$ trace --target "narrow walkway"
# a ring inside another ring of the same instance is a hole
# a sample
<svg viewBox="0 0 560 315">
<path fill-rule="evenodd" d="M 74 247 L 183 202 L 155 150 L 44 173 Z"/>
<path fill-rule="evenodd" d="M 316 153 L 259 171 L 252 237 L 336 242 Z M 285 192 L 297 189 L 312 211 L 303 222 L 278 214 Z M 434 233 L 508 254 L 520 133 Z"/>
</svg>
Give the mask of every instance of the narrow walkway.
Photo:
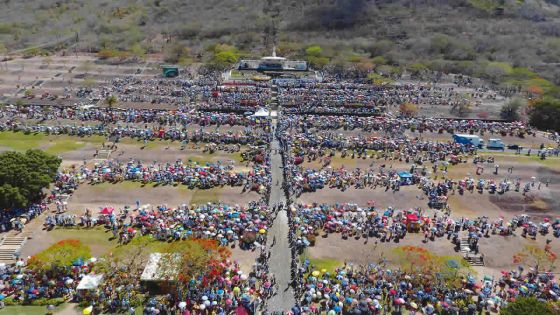
<svg viewBox="0 0 560 315">
<path fill-rule="evenodd" d="M 289 227 L 287 214 L 285 210 L 281 210 L 278 214 L 272 226 L 268 231 L 267 244 L 271 251 L 271 256 L 269 260 L 269 272 L 275 276 L 278 287 L 277 293 L 268 302 L 268 310 L 271 314 L 275 312 L 285 312 L 290 310 L 295 304 L 295 299 L 293 290 L 290 285 L 291 279 L 290 267 L 292 257 L 288 239 Z M 286 199 L 282 187 L 283 178 L 282 165 L 282 161 L 280 153 L 280 146 L 278 140 L 274 139 L 271 144 L 271 175 L 272 179 L 269 206 L 282 202 L 286 205 Z M 276 239 L 274 246 L 270 247 Z"/>
</svg>

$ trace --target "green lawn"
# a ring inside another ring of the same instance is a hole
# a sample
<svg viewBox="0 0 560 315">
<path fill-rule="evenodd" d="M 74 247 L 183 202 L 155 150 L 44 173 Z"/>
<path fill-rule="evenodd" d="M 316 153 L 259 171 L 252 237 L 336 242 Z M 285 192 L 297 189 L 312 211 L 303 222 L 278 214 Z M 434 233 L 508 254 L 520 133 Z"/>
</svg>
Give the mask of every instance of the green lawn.
<svg viewBox="0 0 560 315">
<path fill-rule="evenodd" d="M 541 160 L 539 156 L 536 155 L 536 152 L 530 156 L 523 154 L 519 155 L 512 152 L 483 152 L 478 155 L 485 156 L 507 157 L 511 158 L 528 163 L 532 163 L 536 162 L 545 166 L 555 169 L 560 169 L 560 158 L 556 157 L 548 157 L 544 160 Z"/>
<path fill-rule="evenodd" d="M 116 240 L 108 240 L 112 237 L 112 233 L 108 232 L 102 226 L 91 228 L 83 228 L 79 227 L 73 228 L 57 228 L 48 233 L 54 240 L 56 242 L 67 239 L 75 239 L 80 241 L 91 248 L 97 253 L 104 253 L 112 247 L 116 245 Z"/>
<path fill-rule="evenodd" d="M 39 133 L 35 134 L 26 134 L 19 132 L 11 132 L 5 131 L 0 133 L 0 147 L 5 147 L 12 150 L 19 151 L 25 151 L 31 149 L 36 149 L 43 148 L 47 152 L 51 154 L 57 155 L 65 152 L 77 150 L 83 147 L 88 143 L 99 144 L 103 142 L 105 138 L 101 136 L 81 137 L 76 137 L 64 135 L 48 135 Z"/>
<path fill-rule="evenodd" d="M 46 312 L 46 306 L 8 306 L 0 310 L 0 314 L 13 315 L 44 315 Z M 60 309 L 64 304 L 58 307 Z"/>
<path fill-rule="evenodd" d="M 335 269 L 341 267 L 343 264 L 341 262 L 334 259 L 330 259 L 326 258 L 324 259 L 308 258 L 310 261 L 311 265 L 315 265 L 315 270 L 320 270 L 325 269 L 330 273 L 334 273 Z"/>
<path fill-rule="evenodd" d="M 48 147 L 45 151 L 50 154 L 57 155 L 65 152 L 72 151 L 80 149 L 85 146 L 85 142 L 66 141 L 62 141 L 64 142 L 56 142 L 52 145 Z"/>
<path fill-rule="evenodd" d="M 30 149 L 38 148 L 40 146 L 42 141 L 44 141 L 45 135 L 41 134 L 31 134 L 27 135 L 22 133 L 6 132 L 0 132 L 0 146 L 6 147 L 18 151 L 24 151 Z"/>
<path fill-rule="evenodd" d="M 206 189 L 195 189 L 192 198 L 190 202 L 192 204 L 204 204 L 209 202 L 214 203 L 219 202 L 219 199 L 221 188 L 217 187 L 218 188 Z"/>
</svg>

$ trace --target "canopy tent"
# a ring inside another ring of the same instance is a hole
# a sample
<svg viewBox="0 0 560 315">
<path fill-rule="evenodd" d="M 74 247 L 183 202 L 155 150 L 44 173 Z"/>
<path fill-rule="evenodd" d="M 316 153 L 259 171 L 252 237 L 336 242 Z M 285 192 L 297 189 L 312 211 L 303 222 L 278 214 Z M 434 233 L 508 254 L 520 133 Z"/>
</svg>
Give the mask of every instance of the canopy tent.
<svg viewBox="0 0 560 315">
<path fill-rule="evenodd" d="M 407 223 L 415 223 L 419 221 L 419 217 L 415 214 L 411 213 L 406 216 Z"/>
<path fill-rule="evenodd" d="M 93 290 L 98 288 L 98 287 L 101 283 L 103 279 L 103 274 L 98 274 L 96 275 L 86 275 L 82 278 L 77 287 L 77 290 Z"/>
<path fill-rule="evenodd" d="M 412 174 L 408 173 L 410 172 L 406 172 L 402 171 L 404 172 L 398 172 L 398 175 L 400 179 L 401 185 L 410 185 L 413 183 L 412 178 Z"/>
<path fill-rule="evenodd" d="M 100 212 L 100 214 L 107 215 L 109 215 L 113 213 L 114 209 L 115 208 L 110 207 L 107 207 L 103 208 Z"/>
<path fill-rule="evenodd" d="M 252 115 L 252 117 L 272 117 L 276 118 L 278 116 L 277 111 L 274 110 L 270 111 L 264 108 L 260 108 L 259 110 Z"/>
</svg>

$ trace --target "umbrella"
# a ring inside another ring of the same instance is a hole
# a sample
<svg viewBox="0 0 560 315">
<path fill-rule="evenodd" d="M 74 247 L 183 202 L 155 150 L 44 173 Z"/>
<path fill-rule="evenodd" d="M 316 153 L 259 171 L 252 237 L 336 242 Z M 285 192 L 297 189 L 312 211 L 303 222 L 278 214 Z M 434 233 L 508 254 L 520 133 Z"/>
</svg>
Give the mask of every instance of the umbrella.
<svg viewBox="0 0 560 315">
<path fill-rule="evenodd" d="M 320 272 L 316 270 L 312 272 L 312 274 L 314 277 L 318 277 L 320 274 Z"/>
<path fill-rule="evenodd" d="M 90 306 L 88 307 L 83 310 L 83 314 L 87 315 L 91 314 L 93 310 L 93 306 Z"/>
<path fill-rule="evenodd" d="M 181 310 L 182 309 L 186 308 L 187 304 L 187 303 L 183 301 L 179 303 L 178 306 Z"/>
<path fill-rule="evenodd" d="M 459 267 L 459 265 L 457 261 L 455 260 L 448 260 L 447 263 L 448 267 L 455 269 L 458 269 Z"/>
<path fill-rule="evenodd" d="M 113 213 L 112 212 L 114 211 L 114 208 L 109 207 L 105 207 L 105 209 L 104 207 L 100 213 L 104 215 L 108 215 Z"/>
</svg>

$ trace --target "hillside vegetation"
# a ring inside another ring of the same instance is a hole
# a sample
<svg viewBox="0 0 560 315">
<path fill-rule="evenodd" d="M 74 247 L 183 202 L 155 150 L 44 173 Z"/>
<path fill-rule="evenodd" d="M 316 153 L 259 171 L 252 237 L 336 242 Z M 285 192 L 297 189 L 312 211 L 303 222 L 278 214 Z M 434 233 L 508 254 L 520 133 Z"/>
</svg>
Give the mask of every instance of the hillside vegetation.
<svg viewBox="0 0 560 315">
<path fill-rule="evenodd" d="M 0 0 L 0 40 L 8 52 L 18 50 L 31 54 L 43 53 L 47 50 L 71 46 L 83 51 L 102 52 L 107 56 L 119 53 L 142 55 L 146 53 L 164 52 L 168 61 L 186 63 L 211 60 L 216 51 L 208 48 L 214 43 L 227 44 L 235 48 L 238 55 L 259 55 L 270 50 L 274 37 L 280 53 L 289 56 L 307 58 L 318 68 L 326 65 L 355 66 L 367 69 L 376 65 L 413 65 L 418 69 L 426 68 L 475 75 L 498 82 L 518 80 L 520 71 L 536 72 L 554 84 L 560 84 L 560 0 L 226 0 L 18 0 Z M 306 55 L 306 48 L 314 44 L 321 48 L 320 54 Z M 532 79 L 524 74 L 521 79 Z"/>
</svg>

